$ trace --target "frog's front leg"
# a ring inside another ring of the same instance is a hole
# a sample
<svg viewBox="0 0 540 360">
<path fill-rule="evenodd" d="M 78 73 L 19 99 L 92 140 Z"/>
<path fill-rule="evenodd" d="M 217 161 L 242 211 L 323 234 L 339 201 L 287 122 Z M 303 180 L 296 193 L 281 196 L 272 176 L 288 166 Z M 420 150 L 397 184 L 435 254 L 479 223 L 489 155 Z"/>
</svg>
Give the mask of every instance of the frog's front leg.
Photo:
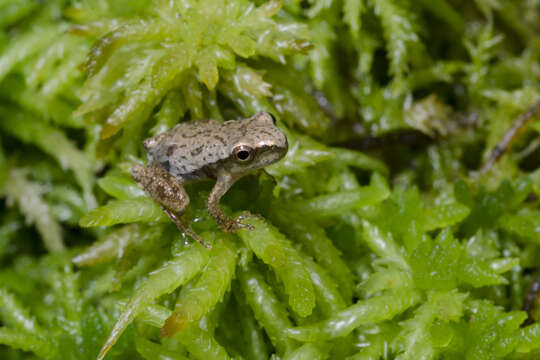
<svg viewBox="0 0 540 360">
<path fill-rule="evenodd" d="M 219 227 L 226 232 L 232 232 L 242 228 L 251 228 L 251 226 L 244 224 L 237 220 L 235 220 L 230 217 L 223 211 L 219 205 L 220 199 L 241 176 L 234 176 L 225 172 L 220 172 L 217 177 L 217 181 L 210 194 L 207 201 L 206 206 L 208 212 L 214 219 Z"/>
<path fill-rule="evenodd" d="M 181 217 L 184 212 L 189 205 L 190 201 L 182 183 L 178 181 L 162 167 L 157 164 L 153 164 L 147 167 L 136 165 L 132 168 L 131 173 L 134 179 L 163 209 L 168 216 L 176 225 L 184 237 L 186 234 L 204 245 L 203 241 L 200 238 L 191 228 L 190 226 L 182 222 Z"/>
</svg>

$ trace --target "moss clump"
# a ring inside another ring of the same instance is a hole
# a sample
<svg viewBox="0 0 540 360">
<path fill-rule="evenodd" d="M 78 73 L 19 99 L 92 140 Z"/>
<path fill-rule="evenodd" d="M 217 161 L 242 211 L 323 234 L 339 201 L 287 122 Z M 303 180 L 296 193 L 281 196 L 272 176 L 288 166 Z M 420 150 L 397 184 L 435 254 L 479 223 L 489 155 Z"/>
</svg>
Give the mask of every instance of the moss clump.
<svg viewBox="0 0 540 360">
<path fill-rule="evenodd" d="M 0 345 L 0 358 L 91 359 L 104 355 L 108 359 L 464 359 L 536 359 L 540 353 L 540 325 L 524 325 L 527 314 L 522 310 L 528 289 L 538 269 L 540 216 L 539 124 L 532 115 L 499 160 L 478 173 L 515 119 L 540 101 L 540 5 L 537 1 L 387 0 L 299 1 L 129 0 L 0 0 Z M 144 156 L 141 140 L 171 128 L 177 122 L 209 117 L 223 120 L 248 116 L 257 111 L 271 111 L 289 138 L 290 150 L 284 160 L 237 183 L 221 202 L 230 214 L 244 216 L 254 229 L 224 235 L 203 208 L 212 183 L 190 184 L 191 206 L 185 217 L 212 249 L 186 243 L 158 206 L 129 178 L 128 169 Z M 539 317 L 533 300 L 531 316 Z"/>
</svg>

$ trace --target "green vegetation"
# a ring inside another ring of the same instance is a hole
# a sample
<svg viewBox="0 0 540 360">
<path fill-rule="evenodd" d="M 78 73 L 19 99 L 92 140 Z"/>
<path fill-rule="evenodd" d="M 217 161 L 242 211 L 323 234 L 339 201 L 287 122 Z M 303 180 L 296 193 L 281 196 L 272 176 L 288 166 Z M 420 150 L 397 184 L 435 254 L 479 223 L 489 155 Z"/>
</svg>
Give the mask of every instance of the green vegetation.
<svg viewBox="0 0 540 360">
<path fill-rule="evenodd" d="M 537 359 L 540 355 L 540 323 L 523 326 L 527 315 L 522 309 L 530 285 L 540 267 L 540 122 L 532 119 L 491 167 L 478 172 L 516 118 L 540 100 L 540 1 L 536 0 L 270 0 L 0 0 L 0 359 L 96 359 L 100 353 L 107 359 L 403 359 Z M 229 214 L 242 217 L 255 228 L 225 235 L 205 211 L 204 203 L 213 184 L 208 182 L 187 186 L 192 201 L 185 218 L 212 249 L 186 242 L 160 208 L 129 178 L 129 167 L 145 157 L 141 141 L 184 121 L 208 117 L 224 120 L 249 116 L 258 111 L 271 111 L 288 137 L 290 149 L 284 160 L 238 182 L 221 201 Z M 540 307 L 533 307 L 532 317 L 540 320 Z"/>
</svg>

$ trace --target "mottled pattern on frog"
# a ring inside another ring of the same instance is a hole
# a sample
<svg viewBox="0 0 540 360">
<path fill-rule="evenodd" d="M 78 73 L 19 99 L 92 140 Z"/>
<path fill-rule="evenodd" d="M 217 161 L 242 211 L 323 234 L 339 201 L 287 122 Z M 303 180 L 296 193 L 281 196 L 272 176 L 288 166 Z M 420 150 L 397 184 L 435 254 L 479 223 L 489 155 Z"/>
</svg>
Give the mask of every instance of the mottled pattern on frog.
<svg viewBox="0 0 540 360">
<path fill-rule="evenodd" d="M 225 167 L 230 172 L 243 172 L 248 171 L 252 168 L 261 168 L 276 160 L 261 158 L 251 164 L 243 165 L 228 161 L 232 155 L 232 149 L 241 142 L 261 151 L 258 155 L 262 155 L 263 150 L 271 148 L 287 148 L 286 139 L 282 132 L 273 123 L 273 119 L 266 113 L 258 113 L 247 119 L 226 121 L 222 123 L 213 119 L 188 122 L 179 124 L 169 131 L 144 142 L 148 152 L 148 164 L 158 163 L 174 177 L 183 182 L 197 181 L 207 178 L 216 178 L 216 171 Z"/>
<path fill-rule="evenodd" d="M 223 231 L 232 232 L 249 225 L 243 225 L 239 219 L 233 220 L 219 207 L 219 200 L 238 179 L 255 169 L 259 169 L 276 162 L 285 156 L 288 146 L 285 134 L 276 126 L 274 117 L 270 113 L 259 112 L 251 118 L 221 123 L 215 120 L 202 120 L 183 123 L 164 133 L 144 141 L 144 146 L 148 152 L 148 165 L 135 164 L 131 170 L 132 177 L 162 208 L 182 233 L 202 242 L 189 225 L 184 223 L 181 217 L 189 205 L 189 197 L 184 188 L 184 184 L 212 177 L 217 180 L 206 202 L 207 211 Z"/>
</svg>

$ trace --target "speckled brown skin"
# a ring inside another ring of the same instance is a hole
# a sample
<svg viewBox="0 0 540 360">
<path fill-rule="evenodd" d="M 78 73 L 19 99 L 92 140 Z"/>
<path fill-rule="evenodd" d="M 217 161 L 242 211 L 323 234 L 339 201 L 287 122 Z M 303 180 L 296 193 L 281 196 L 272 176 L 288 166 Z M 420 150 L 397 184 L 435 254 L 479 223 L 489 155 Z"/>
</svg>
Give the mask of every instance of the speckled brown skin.
<svg viewBox="0 0 540 360">
<path fill-rule="evenodd" d="M 132 176 L 149 195 L 160 204 L 167 214 L 175 223 L 181 232 L 201 241 L 189 227 L 181 222 L 180 218 L 189 204 L 189 198 L 182 185 L 187 183 L 212 178 L 217 180 L 206 203 L 207 210 L 222 230 L 229 232 L 246 226 L 241 223 L 228 217 L 219 206 L 220 199 L 238 179 L 253 170 L 262 168 L 279 160 L 286 154 L 288 148 L 287 139 L 281 130 L 276 127 L 274 118 L 268 113 L 260 112 L 249 118 L 240 120 L 233 120 L 222 123 L 213 119 L 188 122 L 179 124 L 167 132 L 146 140 L 144 146 L 148 152 L 148 166 L 135 165 L 132 169 Z M 239 159 L 238 152 L 247 148 L 250 155 L 248 159 Z"/>
<path fill-rule="evenodd" d="M 161 166 L 153 164 L 147 167 L 136 165 L 132 168 L 132 176 L 139 184 L 152 198 L 157 199 L 159 203 L 167 215 L 176 225 L 181 232 L 183 236 L 188 235 L 202 243 L 200 239 L 189 226 L 181 221 L 181 217 L 190 202 L 189 197 L 181 183 L 164 170 Z"/>
</svg>

